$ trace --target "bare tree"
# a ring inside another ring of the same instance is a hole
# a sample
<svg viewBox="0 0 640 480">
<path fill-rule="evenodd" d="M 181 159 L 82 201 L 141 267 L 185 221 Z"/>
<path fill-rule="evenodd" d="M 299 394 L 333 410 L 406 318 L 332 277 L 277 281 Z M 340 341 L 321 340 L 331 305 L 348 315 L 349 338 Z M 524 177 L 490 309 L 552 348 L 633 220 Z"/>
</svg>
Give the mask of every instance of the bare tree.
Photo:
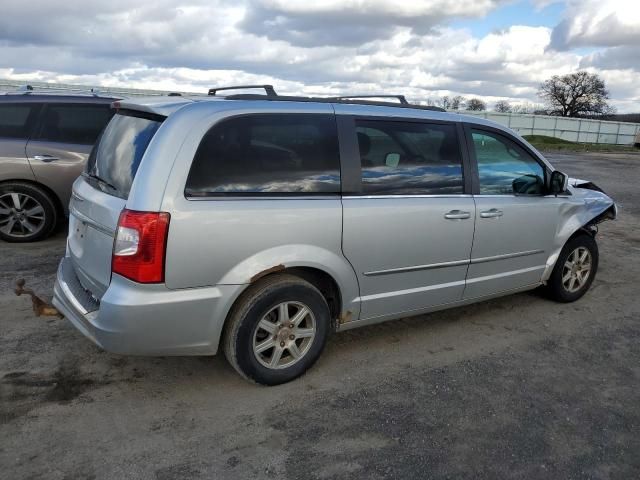
<svg viewBox="0 0 640 480">
<path fill-rule="evenodd" d="M 463 108 L 466 102 L 465 98 L 459 95 L 452 98 L 451 101 L 450 109 L 453 110 L 459 110 Z"/>
<path fill-rule="evenodd" d="M 609 93 L 605 86 L 605 82 L 598 75 L 589 73 L 585 71 L 581 71 L 560 76 L 554 76 L 542 83 L 537 94 L 548 104 L 548 109 L 551 114 L 567 117 L 575 117 L 590 114 L 600 114 L 609 113 L 612 109 L 607 103 Z"/>
<path fill-rule="evenodd" d="M 510 113 L 512 110 L 510 103 L 505 100 L 501 100 L 497 102 L 496 103 L 494 109 L 496 112 L 503 113 Z"/>
<path fill-rule="evenodd" d="M 436 105 L 446 110 L 450 109 L 451 107 L 451 98 L 448 96 L 444 96 L 440 98 Z"/>
<path fill-rule="evenodd" d="M 523 114 L 532 114 L 535 109 L 534 105 L 530 103 L 523 103 L 525 104 L 521 104 L 513 105 L 511 111 L 512 113 Z"/>
<path fill-rule="evenodd" d="M 473 99 L 468 100 L 466 104 L 466 110 L 471 111 L 481 111 L 486 110 L 486 103 L 480 99 L 476 98 L 471 98 Z"/>
</svg>

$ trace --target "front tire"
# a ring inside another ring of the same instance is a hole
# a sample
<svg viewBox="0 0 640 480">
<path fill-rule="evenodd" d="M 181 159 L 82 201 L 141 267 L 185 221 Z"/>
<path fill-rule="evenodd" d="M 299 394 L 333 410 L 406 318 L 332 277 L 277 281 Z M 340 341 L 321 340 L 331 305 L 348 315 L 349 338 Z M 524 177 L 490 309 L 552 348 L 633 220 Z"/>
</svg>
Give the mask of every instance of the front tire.
<svg viewBox="0 0 640 480">
<path fill-rule="evenodd" d="M 325 346 L 331 323 L 330 311 L 325 298 L 313 285 L 298 277 L 285 274 L 278 274 L 267 278 L 248 288 L 239 299 L 230 314 L 224 337 L 224 350 L 229 363 L 246 379 L 265 385 L 276 385 L 290 381 L 300 376 L 315 363 Z"/>
<path fill-rule="evenodd" d="M 36 185 L 20 182 L 7 182 L 0 185 L 0 239 L 8 242 L 21 243 L 38 241 L 48 237 L 55 228 L 57 221 L 57 211 L 53 200 L 47 192 Z"/>
<path fill-rule="evenodd" d="M 565 303 L 575 301 L 582 297 L 590 287 L 595 277 L 598 268 L 599 254 L 596 241 L 591 235 L 581 234 L 569 240 L 562 250 L 547 284 L 547 289 L 550 295 L 554 300 Z"/>
</svg>

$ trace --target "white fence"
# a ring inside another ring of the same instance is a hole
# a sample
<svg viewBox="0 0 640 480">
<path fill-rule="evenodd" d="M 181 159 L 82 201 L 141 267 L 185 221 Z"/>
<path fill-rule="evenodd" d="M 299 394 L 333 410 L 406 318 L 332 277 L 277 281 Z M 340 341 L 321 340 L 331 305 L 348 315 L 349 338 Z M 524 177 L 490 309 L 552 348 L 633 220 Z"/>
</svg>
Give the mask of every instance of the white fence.
<svg viewBox="0 0 640 480">
<path fill-rule="evenodd" d="M 127 97 L 134 96 L 144 96 L 165 95 L 175 91 L 152 90 L 117 87 L 98 86 L 94 87 L 75 84 L 69 84 L 29 81 L 20 82 L 11 80 L 0 79 L 0 93 L 5 92 L 14 92 L 23 90 L 28 83 L 36 92 L 47 91 L 54 93 L 90 93 L 91 91 L 106 95 L 110 95 Z M 178 92 L 193 95 L 197 95 L 197 93 L 189 92 Z M 205 91 L 202 95 L 206 95 Z"/>
<path fill-rule="evenodd" d="M 542 135 L 554 137 L 574 142 L 627 145 L 633 145 L 636 136 L 640 131 L 640 124 L 636 123 L 594 120 L 541 115 L 506 113 L 461 111 L 460 113 L 478 116 L 494 121 L 515 130 L 521 135 Z"/>
<path fill-rule="evenodd" d="M 573 142 L 630 145 L 634 143 L 635 137 L 640 131 L 640 124 L 636 123 L 606 121 L 538 115 L 507 113 L 459 111 L 459 113 L 479 116 L 499 123 L 517 131 L 522 135 L 544 135 L 559 138 Z M 160 95 L 170 93 L 166 91 L 134 89 L 111 87 L 98 87 L 99 92 L 106 94 L 127 96 L 148 95 Z M 54 84 L 41 82 L 27 82 L 37 89 L 46 89 L 72 92 L 77 91 L 87 91 L 88 87 L 77 85 Z M 24 84 L 16 81 L 0 79 L 0 92 L 14 90 Z"/>
</svg>

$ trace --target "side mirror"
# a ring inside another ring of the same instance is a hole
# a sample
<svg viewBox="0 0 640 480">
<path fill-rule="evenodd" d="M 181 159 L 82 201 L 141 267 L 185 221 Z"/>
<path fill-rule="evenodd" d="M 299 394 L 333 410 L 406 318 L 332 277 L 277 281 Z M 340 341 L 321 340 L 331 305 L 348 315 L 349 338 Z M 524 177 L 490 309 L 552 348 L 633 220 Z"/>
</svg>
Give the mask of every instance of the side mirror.
<svg viewBox="0 0 640 480">
<path fill-rule="evenodd" d="M 388 153 L 385 157 L 385 165 L 391 167 L 397 167 L 399 163 L 401 157 L 399 153 Z"/>
<path fill-rule="evenodd" d="M 550 193 L 556 195 L 566 192 L 568 188 L 568 176 L 560 171 L 552 171 L 550 178 Z"/>
</svg>

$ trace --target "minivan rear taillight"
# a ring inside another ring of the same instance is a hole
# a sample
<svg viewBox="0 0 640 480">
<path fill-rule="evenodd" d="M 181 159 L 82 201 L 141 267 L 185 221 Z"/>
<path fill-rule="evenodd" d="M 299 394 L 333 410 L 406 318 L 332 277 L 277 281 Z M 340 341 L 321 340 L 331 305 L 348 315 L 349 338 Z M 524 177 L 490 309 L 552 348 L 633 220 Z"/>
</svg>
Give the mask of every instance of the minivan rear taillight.
<svg viewBox="0 0 640 480">
<path fill-rule="evenodd" d="M 112 259 L 112 272 L 123 276 L 139 283 L 164 283 L 164 265 L 167 239 L 170 217 L 169 213 L 163 212 L 143 212 L 124 209 L 120 215 L 114 245 Z"/>
</svg>

